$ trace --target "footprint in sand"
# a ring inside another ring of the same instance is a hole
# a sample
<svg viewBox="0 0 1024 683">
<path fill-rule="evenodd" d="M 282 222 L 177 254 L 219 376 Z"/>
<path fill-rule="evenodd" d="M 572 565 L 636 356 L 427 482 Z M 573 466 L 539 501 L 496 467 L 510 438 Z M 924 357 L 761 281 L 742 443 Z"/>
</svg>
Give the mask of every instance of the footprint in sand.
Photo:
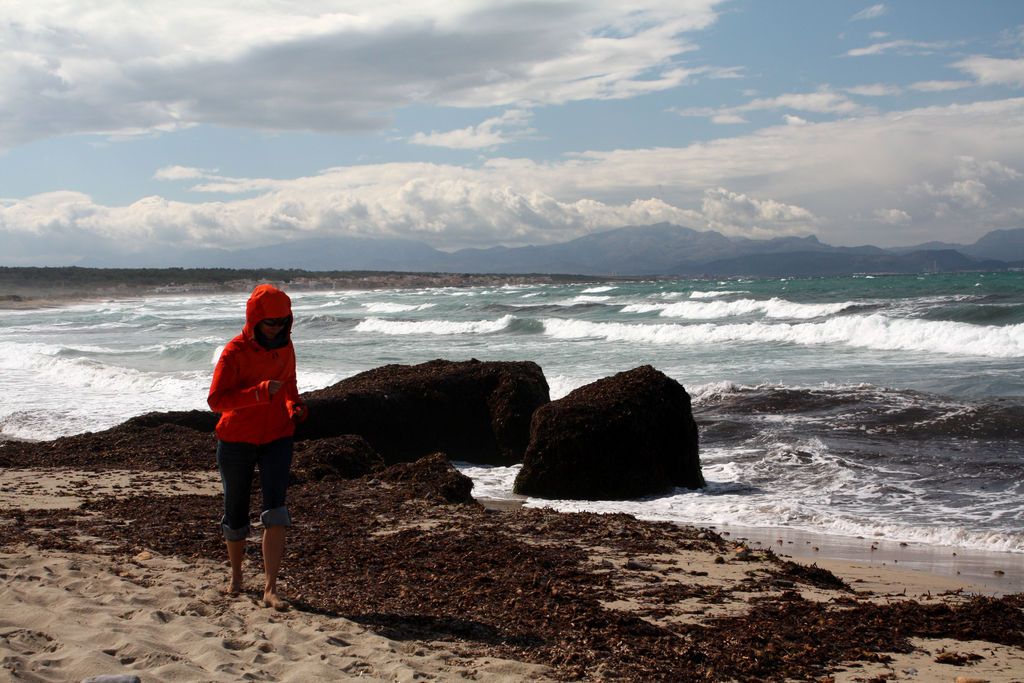
<svg viewBox="0 0 1024 683">
<path fill-rule="evenodd" d="M 227 638 L 222 641 L 222 645 L 225 649 L 235 651 L 241 651 L 253 646 L 254 642 L 235 638 Z"/>
<path fill-rule="evenodd" d="M 45 652 L 53 652 L 62 647 L 54 639 L 42 632 L 23 629 L 16 629 L 0 635 L 0 639 L 7 643 L 12 650 L 23 655 L 33 655 Z"/>
<path fill-rule="evenodd" d="M 176 615 L 170 614 L 161 610 L 157 610 L 151 614 L 151 619 L 159 623 L 164 624 L 168 623 L 174 619 Z"/>
</svg>

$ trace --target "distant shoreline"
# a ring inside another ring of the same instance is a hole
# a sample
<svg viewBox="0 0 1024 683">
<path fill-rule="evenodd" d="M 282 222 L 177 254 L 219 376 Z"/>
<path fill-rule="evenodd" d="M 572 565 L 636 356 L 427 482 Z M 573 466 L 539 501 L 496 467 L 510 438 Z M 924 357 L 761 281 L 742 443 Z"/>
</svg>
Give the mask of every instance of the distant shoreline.
<svg viewBox="0 0 1024 683">
<path fill-rule="evenodd" d="M 142 296 L 248 292 L 257 284 L 267 282 L 295 291 L 327 291 L 353 289 L 377 289 L 494 286 L 537 284 L 579 284 L 615 281 L 637 281 L 634 277 L 576 275 L 568 274 L 485 274 L 383 271 L 308 271 L 297 269 L 193 269 L 171 268 L 118 269 L 67 267 L 0 267 L 0 309 L 25 309 L 66 305 L 73 302 Z"/>
<path fill-rule="evenodd" d="M 165 295 L 225 293 L 249 293 L 256 284 L 267 282 L 291 291 L 320 291 L 491 286 L 565 284 L 591 284 L 617 282 L 761 279 L 785 276 L 733 275 L 604 275 L 529 273 L 469 273 L 355 270 L 321 271 L 264 268 L 242 269 L 218 268 L 89 268 L 76 266 L 58 267 L 18 267 L 0 266 L 0 310 L 57 307 L 79 302 Z M 899 272 L 849 273 L 848 275 L 877 277 L 907 275 Z M 787 277 L 842 277 L 838 275 L 792 275 Z"/>
</svg>

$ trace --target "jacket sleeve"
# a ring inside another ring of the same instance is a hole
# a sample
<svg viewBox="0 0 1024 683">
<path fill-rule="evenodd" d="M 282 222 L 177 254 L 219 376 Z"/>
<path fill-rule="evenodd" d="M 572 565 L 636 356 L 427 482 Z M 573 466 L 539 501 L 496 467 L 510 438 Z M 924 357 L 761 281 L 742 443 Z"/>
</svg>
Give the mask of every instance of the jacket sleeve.
<svg viewBox="0 0 1024 683">
<path fill-rule="evenodd" d="M 291 419 L 297 423 L 305 420 L 308 416 L 308 409 L 305 404 L 301 399 L 298 392 L 296 374 L 294 370 L 294 357 L 293 355 L 291 378 L 285 385 L 285 394 L 288 413 Z M 296 415 L 295 408 L 301 406 L 306 410 L 300 415 Z"/>
<path fill-rule="evenodd" d="M 254 386 L 238 386 L 239 369 L 234 361 L 234 355 L 228 347 L 222 353 L 216 366 L 208 398 L 208 404 L 212 411 L 221 413 L 270 402 L 269 381 L 263 381 Z"/>
</svg>

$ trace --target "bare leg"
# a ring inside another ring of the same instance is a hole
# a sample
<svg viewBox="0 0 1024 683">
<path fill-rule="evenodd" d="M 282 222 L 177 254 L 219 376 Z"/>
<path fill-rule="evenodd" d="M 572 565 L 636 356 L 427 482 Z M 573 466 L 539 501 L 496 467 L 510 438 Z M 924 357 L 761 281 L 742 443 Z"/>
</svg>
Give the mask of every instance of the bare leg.
<svg viewBox="0 0 1024 683">
<path fill-rule="evenodd" d="M 276 584 L 278 575 L 282 560 L 285 543 L 285 526 L 272 526 L 264 529 L 262 547 L 266 578 L 264 597 L 264 605 L 281 611 L 289 609 L 289 604 L 278 596 Z"/>
<path fill-rule="evenodd" d="M 237 595 L 241 593 L 243 580 L 242 573 L 242 564 L 244 556 L 245 539 L 239 541 L 226 541 L 227 549 L 231 571 L 230 581 L 225 593 L 231 595 Z"/>
</svg>

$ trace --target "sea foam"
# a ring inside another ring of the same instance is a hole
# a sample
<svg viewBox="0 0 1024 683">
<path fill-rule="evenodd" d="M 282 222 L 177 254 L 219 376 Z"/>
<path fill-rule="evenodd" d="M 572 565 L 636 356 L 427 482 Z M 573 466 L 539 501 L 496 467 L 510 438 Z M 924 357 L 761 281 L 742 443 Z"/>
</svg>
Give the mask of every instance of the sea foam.
<svg viewBox="0 0 1024 683">
<path fill-rule="evenodd" d="M 957 525 L 905 525 L 894 518 L 847 515 L 829 508 L 826 495 L 809 487 L 795 494 L 790 481 L 780 480 L 780 488 L 773 490 L 744 482 L 751 472 L 729 464 L 704 466 L 708 487 L 698 490 L 680 489 L 661 495 L 622 501 L 599 501 L 544 499 L 516 495 L 511 491 L 521 465 L 498 467 L 459 462 L 454 464 L 474 482 L 473 495 L 480 498 L 523 502 L 527 507 L 549 508 L 562 512 L 589 512 L 603 514 L 630 514 L 640 519 L 671 522 L 701 526 L 734 525 L 763 528 L 783 528 L 853 537 L 872 538 L 992 551 L 1024 553 L 1024 536 L 1008 532 L 971 530 Z"/>
<path fill-rule="evenodd" d="M 557 339 L 581 339 L 590 338 L 631 343 L 692 345 L 715 343 L 751 343 L 766 342 L 812 346 L 829 344 L 890 351 L 918 351 L 934 353 L 1002 358 L 1016 358 L 1024 356 L 1024 324 L 1002 327 L 980 326 L 964 323 L 889 318 L 876 314 L 865 316 L 844 316 L 821 322 L 797 323 L 770 323 L 760 322 L 721 324 L 637 324 L 548 318 L 543 321 L 545 334 Z"/>
<path fill-rule="evenodd" d="M 369 318 L 357 324 L 354 329 L 358 332 L 370 332 L 389 335 L 412 335 L 419 334 L 440 335 L 485 334 L 503 331 L 513 324 L 515 316 L 507 315 L 495 320 L 461 321 L 437 320 L 415 321 L 387 320 L 376 318 Z"/>
<path fill-rule="evenodd" d="M 401 313 L 405 312 L 426 310 L 434 307 L 438 304 L 433 303 L 411 304 L 407 304 L 388 302 L 367 302 L 362 305 L 371 313 Z"/>
<path fill-rule="evenodd" d="M 656 312 L 662 317 L 711 320 L 715 319 L 759 314 L 772 319 L 808 319 L 834 315 L 853 305 L 848 303 L 812 304 L 796 303 L 777 298 L 772 298 L 767 300 L 742 299 L 731 301 L 685 301 L 673 303 L 646 303 L 628 304 L 622 308 L 622 313 L 647 313 Z"/>
</svg>

